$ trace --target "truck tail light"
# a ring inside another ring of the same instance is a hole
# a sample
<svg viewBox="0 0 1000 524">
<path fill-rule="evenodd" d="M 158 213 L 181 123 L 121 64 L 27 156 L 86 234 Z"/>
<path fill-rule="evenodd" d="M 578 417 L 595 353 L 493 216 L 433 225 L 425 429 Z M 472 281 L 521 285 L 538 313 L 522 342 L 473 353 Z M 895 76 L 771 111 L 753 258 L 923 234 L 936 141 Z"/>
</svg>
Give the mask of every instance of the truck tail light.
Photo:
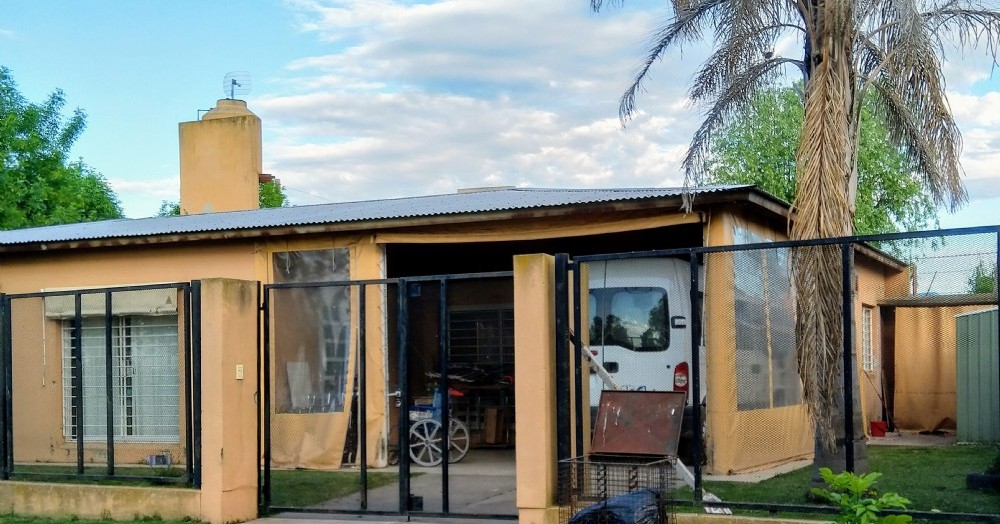
<svg viewBox="0 0 1000 524">
<path fill-rule="evenodd" d="M 674 371 L 673 379 L 674 387 L 674 391 L 681 391 L 686 392 L 688 391 L 689 377 L 689 367 L 687 362 L 682 362 L 677 365 Z"/>
</svg>

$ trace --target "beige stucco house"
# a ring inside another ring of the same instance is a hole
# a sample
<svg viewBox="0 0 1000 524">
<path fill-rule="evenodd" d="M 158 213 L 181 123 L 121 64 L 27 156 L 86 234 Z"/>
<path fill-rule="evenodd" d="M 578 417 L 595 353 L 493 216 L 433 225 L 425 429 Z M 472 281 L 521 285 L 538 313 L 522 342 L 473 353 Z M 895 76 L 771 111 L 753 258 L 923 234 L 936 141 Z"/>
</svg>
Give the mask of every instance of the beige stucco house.
<svg viewBox="0 0 1000 524">
<path fill-rule="evenodd" d="M 514 358 L 540 359 L 537 344 L 549 344 L 547 303 L 523 295 L 548 293 L 544 257 L 515 264 L 515 256 L 542 253 L 581 255 L 785 240 L 789 216 L 789 205 L 749 185 L 693 189 L 693 208 L 682 211 L 684 192 L 677 188 L 621 189 L 540 189 L 494 188 L 431 196 L 257 210 L 257 186 L 261 168 L 260 120 L 239 100 L 222 100 L 199 121 L 180 124 L 182 216 L 109 221 L 0 232 L 0 292 L 8 294 L 202 280 L 207 282 L 202 308 L 205 479 L 199 500 L 172 506 L 213 523 L 250 518 L 256 510 L 257 362 L 259 349 L 256 284 L 289 281 L 286 269 L 297 254 L 319 253 L 335 263 L 329 270 L 339 279 L 368 280 L 439 274 L 513 271 L 513 278 L 461 284 L 453 290 L 455 306 L 513 311 Z M 769 255 L 756 252 L 711 254 L 705 263 L 704 326 L 707 392 L 707 471 L 722 474 L 753 470 L 811 455 L 812 431 L 797 389 L 793 356 L 774 333 L 787 329 L 776 316 L 765 319 L 768 336 L 752 348 L 741 346 L 740 305 L 751 291 L 741 286 L 741 267 L 767 268 Z M 46 344 L 57 349 L 66 333 L 56 304 L 42 302 L 16 315 L 13 348 L 15 402 L 26 403 L 16 413 L 48 413 L 52 416 L 14 416 L 16 460 L 58 463 L 69 445 L 63 426 L 63 362 L 46 356 Z M 292 409 L 271 409 L 289 431 L 273 436 L 273 457 L 278 466 L 322 468 L 340 467 L 351 408 L 309 415 L 298 410 L 310 386 L 296 378 L 323 366 L 309 349 L 304 357 L 274 352 L 271 387 Z M 366 291 L 367 454 L 370 467 L 385 467 L 392 415 L 387 395 L 391 389 L 392 340 L 384 290 Z M 536 467 L 553 440 L 544 422 L 552 417 L 544 388 L 528 387 L 533 379 L 530 370 L 518 378 L 514 401 L 518 466 Z M 885 297 L 909 293 L 911 273 L 902 263 L 874 249 L 861 248 L 856 254 L 856 323 Z M 357 368 L 358 312 L 352 308 L 346 325 L 341 379 L 328 386 L 347 396 Z M 736 378 L 748 371 L 744 349 L 763 354 L 765 389 L 745 390 Z M 764 299 L 780 311 L 789 291 L 777 267 L 744 277 L 773 281 Z M 302 329 L 289 320 L 282 329 L 299 336 L 289 352 L 317 344 L 315 329 Z M 862 381 L 865 421 L 881 419 L 880 402 Z M 549 477 L 518 471 L 519 492 L 548 493 L 536 488 Z M 177 447 L 179 442 L 135 442 L 138 454 Z M 531 510 L 552 502 L 524 498 L 518 506 Z M 858 335 L 879 339 L 880 324 L 869 322 L 870 330 Z M 145 318 L 147 305 L 121 313 Z M 184 307 L 174 302 L 174 316 Z M 96 444 L 88 453 L 101 454 Z"/>
</svg>

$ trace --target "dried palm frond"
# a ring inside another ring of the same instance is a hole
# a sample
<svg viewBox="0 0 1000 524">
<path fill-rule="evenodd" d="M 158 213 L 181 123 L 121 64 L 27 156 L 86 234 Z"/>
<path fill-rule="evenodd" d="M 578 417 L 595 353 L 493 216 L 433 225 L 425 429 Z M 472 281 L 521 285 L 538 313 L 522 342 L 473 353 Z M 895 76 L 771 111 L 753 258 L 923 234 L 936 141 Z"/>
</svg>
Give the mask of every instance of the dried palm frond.
<svg viewBox="0 0 1000 524">
<path fill-rule="evenodd" d="M 795 205 L 798 214 L 791 230 L 794 240 L 843 236 L 849 233 L 852 216 L 848 193 L 850 173 L 848 160 L 853 152 L 850 137 L 851 118 L 850 93 L 852 89 L 852 46 L 850 41 L 836 36 L 849 30 L 850 2 L 827 2 L 828 11 L 815 13 L 816 36 L 825 43 L 814 48 L 812 76 L 806 86 L 803 127 L 797 154 L 797 193 Z M 819 441 L 828 449 L 834 449 L 836 431 L 832 424 L 837 408 L 835 400 L 841 368 L 843 340 L 841 258 L 838 246 L 818 246 L 793 250 L 792 265 L 798 311 L 796 321 L 796 352 L 804 399 L 813 419 Z"/>
</svg>

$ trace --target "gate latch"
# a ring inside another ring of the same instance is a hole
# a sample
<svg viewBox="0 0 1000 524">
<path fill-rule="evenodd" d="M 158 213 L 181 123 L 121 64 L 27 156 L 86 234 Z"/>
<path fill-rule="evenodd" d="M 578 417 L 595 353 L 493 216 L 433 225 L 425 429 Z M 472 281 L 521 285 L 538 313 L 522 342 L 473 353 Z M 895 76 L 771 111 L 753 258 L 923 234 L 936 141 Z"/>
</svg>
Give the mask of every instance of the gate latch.
<svg viewBox="0 0 1000 524">
<path fill-rule="evenodd" d="M 395 399 L 395 407 L 400 407 L 401 405 L 401 391 L 397 389 L 396 391 L 387 394 L 387 397 L 394 397 Z"/>
</svg>

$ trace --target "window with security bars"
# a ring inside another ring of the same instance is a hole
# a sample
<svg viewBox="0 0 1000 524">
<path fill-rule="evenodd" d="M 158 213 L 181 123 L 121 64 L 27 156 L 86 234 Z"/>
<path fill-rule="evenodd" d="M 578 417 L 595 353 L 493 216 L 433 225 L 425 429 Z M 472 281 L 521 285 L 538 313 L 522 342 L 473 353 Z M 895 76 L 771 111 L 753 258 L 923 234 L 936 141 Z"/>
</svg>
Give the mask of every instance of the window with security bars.
<svg viewBox="0 0 1000 524">
<path fill-rule="evenodd" d="M 867 372 L 872 372 L 876 370 L 877 364 L 874 352 L 873 339 L 873 322 L 874 308 L 870 306 L 863 306 L 861 318 L 861 338 L 862 360 L 863 370 Z"/>
<path fill-rule="evenodd" d="M 161 316 L 125 316 L 112 318 L 111 373 L 111 404 L 113 411 L 112 426 L 116 442 L 139 442 L 178 443 L 180 438 L 180 404 L 178 330 L 177 315 Z M 106 325 L 103 317 L 82 319 L 82 409 L 84 441 L 105 441 L 107 437 L 108 418 Z M 80 399 L 74 393 L 72 320 L 64 320 L 62 324 L 63 418 L 64 437 L 73 442 L 77 439 L 77 418 L 80 414 Z"/>
<path fill-rule="evenodd" d="M 449 364 L 466 365 L 498 369 L 505 374 L 512 373 L 514 364 L 514 313 L 512 308 L 497 309 L 454 311 L 449 312 Z"/>
</svg>

